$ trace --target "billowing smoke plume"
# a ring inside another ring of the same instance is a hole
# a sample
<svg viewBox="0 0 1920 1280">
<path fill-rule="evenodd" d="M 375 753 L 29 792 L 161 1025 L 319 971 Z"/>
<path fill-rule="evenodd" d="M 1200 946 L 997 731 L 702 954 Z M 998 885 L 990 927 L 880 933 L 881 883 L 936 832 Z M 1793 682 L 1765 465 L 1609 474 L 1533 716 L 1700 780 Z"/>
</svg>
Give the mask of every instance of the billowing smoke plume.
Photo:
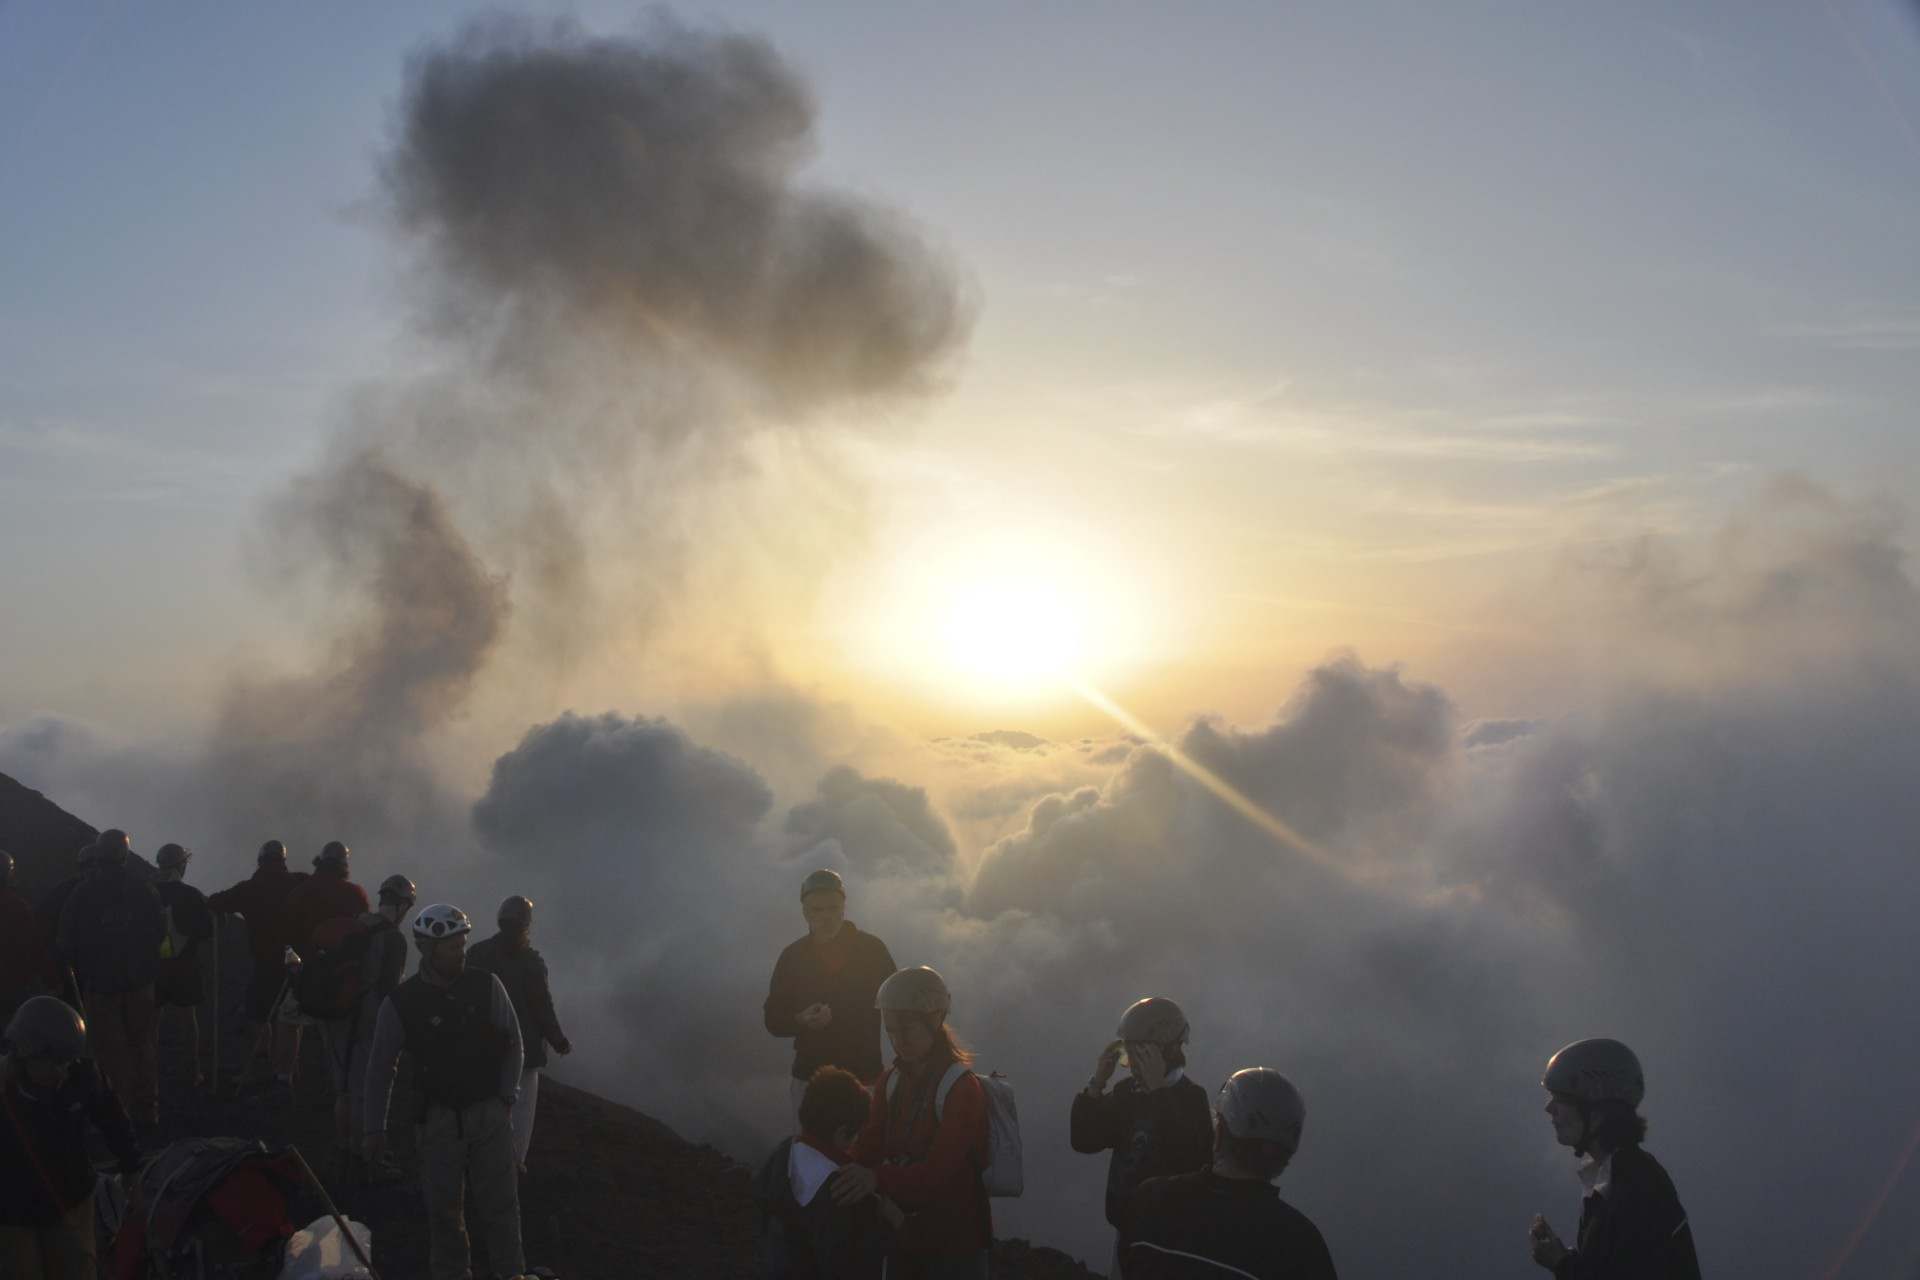
<svg viewBox="0 0 1920 1280">
<path fill-rule="evenodd" d="M 394 144 L 381 172 L 392 226 L 414 253 L 422 319 L 441 342 L 431 371 L 406 384 L 365 390 L 330 459 L 272 508 L 264 561 L 272 579 L 317 590 L 325 661 L 306 676 L 242 682 L 229 696 L 210 763 L 234 844 L 267 831 L 438 846 L 459 842 L 457 814 L 440 799 L 431 764 L 432 738 L 465 708 L 517 619 L 528 662 L 565 665 L 613 621 L 628 628 L 678 590 L 682 546 L 702 533 L 688 512 L 752 431 L 807 421 L 827 406 L 928 389 L 967 327 L 954 276 L 894 214 L 799 181 L 812 141 L 814 107 L 802 81 L 764 41 L 658 21 L 645 38 L 593 39 L 570 27 L 492 21 L 412 60 Z"/>
</svg>

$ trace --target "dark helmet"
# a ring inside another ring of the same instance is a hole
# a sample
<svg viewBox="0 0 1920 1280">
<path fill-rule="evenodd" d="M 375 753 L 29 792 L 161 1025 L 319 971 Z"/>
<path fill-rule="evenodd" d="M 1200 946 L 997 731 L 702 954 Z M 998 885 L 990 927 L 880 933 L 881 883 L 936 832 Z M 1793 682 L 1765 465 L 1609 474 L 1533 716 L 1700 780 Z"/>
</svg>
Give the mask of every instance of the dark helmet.
<svg viewBox="0 0 1920 1280">
<path fill-rule="evenodd" d="M 156 852 L 156 866 L 163 870 L 185 867 L 193 855 L 191 851 L 176 843 L 166 843 Z"/>
<path fill-rule="evenodd" d="M 124 830 L 108 829 L 99 833 L 91 845 L 81 850 L 80 860 L 83 865 L 112 865 L 124 862 L 131 852 L 130 838 Z"/>
<path fill-rule="evenodd" d="M 70 1062 L 86 1056 L 86 1026 L 80 1014 L 56 997 L 43 995 L 31 998 L 20 1006 L 8 1024 L 6 1034 L 12 1056 L 19 1060 L 42 1059 L 60 1062 Z"/>
<path fill-rule="evenodd" d="M 417 889 L 413 881 L 404 875 L 395 873 L 386 878 L 379 887 L 378 896 L 380 901 L 402 901 L 410 905 L 417 901 Z"/>
<path fill-rule="evenodd" d="M 497 922 L 502 930 L 523 931 L 531 928 L 533 916 L 533 904 L 530 898 L 518 895 L 507 897 L 501 904 L 497 914 Z"/>
<path fill-rule="evenodd" d="M 1645 1094 L 1644 1074 L 1637 1056 L 1625 1044 L 1613 1039 L 1595 1038 L 1573 1042 L 1555 1053 L 1546 1066 L 1541 1083 L 1550 1092 L 1567 1095 L 1584 1104 L 1618 1102 L 1637 1108 Z"/>
<path fill-rule="evenodd" d="M 0 850 L 0 887 L 10 887 L 14 880 L 16 872 L 16 865 L 13 856 L 4 850 Z"/>
<path fill-rule="evenodd" d="M 1117 1034 L 1121 1040 L 1129 1042 L 1146 1042 L 1167 1045 L 1185 1045 L 1189 1037 L 1189 1026 L 1186 1016 L 1173 1000 L 1161 997 L 1147 997 L 1132 1004 L 1125 1012 L 1119 1024 Z"/>
<path fill-rule="evenodd" d="M 800 890 L 800 896 L 802 900 L 815 892 L 830 892 L 837 893 L 844 899 L 846 895 L 844 883 L 841 877 L 831 869 L 821 868 L 810 873 L 804 878 Z"/>
<path fill-rule="evenodd" d="M 273 862 L 284 864 L 287 858 L 286 846 L 279 839 L 269 839 L 261 845 L 257 857 L 257 863 L 263 865 Z"/>
<path fill-rule="evenodd" d="M 328 842 L 313 863 L 316 868 L 331 863 L 344 868 L 349 862 L 350 850 L 344 843 L 336 840 Z"/>
</svg>

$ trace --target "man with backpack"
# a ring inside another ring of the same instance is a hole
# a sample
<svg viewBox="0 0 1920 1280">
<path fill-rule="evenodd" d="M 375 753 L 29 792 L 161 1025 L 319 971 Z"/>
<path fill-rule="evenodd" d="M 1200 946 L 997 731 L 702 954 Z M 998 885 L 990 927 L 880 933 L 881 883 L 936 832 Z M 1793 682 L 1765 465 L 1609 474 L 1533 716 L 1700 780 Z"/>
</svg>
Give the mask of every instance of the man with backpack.
<svg viewBox="0 0 1920 1280">
<path fill-rule="evenodd" d="M 524 1175 L 536 1109 L 541 1070 L 546 1062 L 547 1045 L 563 1056 L 571 1053 L 573 1047 L 559 1025 L 550 988 L 549 971 L 543 958 L 530 942 L 534 903 L 524 896 L 512 896 L 502 903 L 497 916 L 498 934 L 475 945 L 467 956 L 469 965 L 495 974 L 508 991 L 522 1034 L 524 1057 L 518 1097 L 511 1115 L 517 1169 Z"/>
<path fill-rule="evenodd" d="M 154 1049 L 155 988 L 166 929 L 157 891 L 133 869 L 129 837 L 122 831 L 111 829 L 102 833 L 84 859 L 85 875 L 63 904 L 55 944 L 56 955 L 74 970 L 87 1014 L 94 1057 L 111 1085 L 125 1101 L 136 1125 L 150 1129 L 158 1124 L 157 1076 Z"/>
<path fill-rule="evenodd" d="M 76 1010 L 52 996 L 40 995 L 25 1001 L 7 1023 L 8 1056 L 0 1061 L 0 1274 L 11 1280 L 94 1280 L 96 1269 L 94 1202 L 96 1179 L 86 1140 L 89 1123 L 100 1132 L 125 1177 L 139 1169 L 139 1156 L 126 1112 L 87 1056 L 87 1026 Z"/>
<path fill-rule="evenodd" d="M 343 961 L 341 953 L 372 907 L 364 890 L 349 879 L 350 851 L 344 843 L 332 840 L 313 861 L 313 873 L 289 894 L 286 906 L 287 927 L 292 946 L 302 959 L 294 988 L 300 1012 L 317 1023 L 330 1061 L 335 1095 L 336 1139 L 340 1150 L 347 1150 L 349 1136 L 345 1126 L 349 1108 L 346 1067 L 354 1015 L 354 992 L 345 992 L 342 985 L 356 971 L 360 956 Z"/>
<path fill-rule="evenodd" d="M 1212 1159 L 1213 1137 L 1210 1101 L 1205 1090 L 1185 1075 L 1185 1050 L 1190 1030 L 1186 1016 L 1173 1000 L 1152 996 L 1132 1003 L 1122 1016 L 1116 1038 L 1098 1058 L 1093 1076 L 1071 1101 L 1070 1144 L 1075 1151 L 1088 1154 L 1110 1151 L 1105 1202 L 1105 1215 L 1117 1234 L 1110 1276 L 1116 1280 L 1126 1273 L 1119 1242 L 1126 1236 L 1126 1216 L 1136 1188 L 1148 1178 L 1191 1172 L 1206 1167 Z M 1108 1092 L 1106 1087 L 1125 1052 L 1129 1076 Z"/>
<path fill-rule="evenodd" d="M 276 839 L 264 842 L 257 853 L 257 868 L 251 877 L 209 897 L 209 907 L 219 915 L 240 915 L 246 920 L 251 966 L 245 997 L 245 1015 L 255 1029 L 254 1061 L 265 1066 L 267 1079 L 277 1076 L 289 1089 L 299 1054 L 299 1027 L 275 1022 L 273 1013 L 287 979 L 282 954 L 291 941 L 285 918 L 286 902 L 292 891 L 307 879 L 306 874 L 289 871 L 284 843 Z"/>
<path fill-rule="evenodd" d="M 790 1074 L 790 1101 L 796 1109 L 812 1074 L 823 1065 L 841 1066 L 869 1084 L 881 1075 L 880 1016 L 874 1004 L 877 990 L 895 971 L 894 961 L 883 941 L 845 919 L 846 891 L 840 875 L 824 867 L 807 875 L 800 887 L 800 900 L 809 933 L 783 949 L 775 965 L 762 1015 L 769 1034 L 794 1039 L 794 1054 Z"/>
<path fill-rule="evenodd" d="M 417 973 L 402 983 L 380 1005 L 367 1073 L 364 1148 L 374 1161 L 385 1153 L 387 1116 L 398 1058 L 404 1050 L 413 1064 L 412 1120 L 415 1124 L 430 1231 L 430 1274 L 433 1280 L 466 1280 L 471 1260 L 465 1205 L 470 1191 L 474 1217 L 484 1232 L 491 1271 L 512 1276 L 524 1272 L 516 1173 L 509 1116 L 522 1070 L 522 1038 L 509 995 L 497 976 L 466 966 L 466 944 L 472 925 L 465 913 L 450 905 L 436 903 L 419 911 L 411 930 L 421 957 Z"/>
<path fill-rule="evenodd" d="M 202 893 L 183 881 L 192 852 L 173 842 L 159 848 L 155 859 L 159 874 L 154 886 L 161 903 L 165 928 L 155 989 L 157 1011 L 153 1031 L 156 1041 L 154 1055 L 157 1062 L 157 1038 L 168 1008 L 185 1011 L 193 1086 L 197 1091 L 207 1083 L 201 1067 L 201 1041 L 198 1013 L 205 996 L 198 951 L 200 944 L 214 935 L 213 916 Z"/>
</svg>

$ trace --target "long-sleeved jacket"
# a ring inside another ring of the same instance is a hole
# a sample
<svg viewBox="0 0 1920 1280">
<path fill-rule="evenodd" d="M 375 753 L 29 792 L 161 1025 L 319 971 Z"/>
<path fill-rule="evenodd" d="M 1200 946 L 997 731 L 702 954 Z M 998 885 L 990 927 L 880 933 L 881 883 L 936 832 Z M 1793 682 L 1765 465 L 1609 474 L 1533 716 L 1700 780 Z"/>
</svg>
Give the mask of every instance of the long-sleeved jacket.
<svg viewBox="0 0 1920 1280">
<path fill-rule="evenodd" d="M 10 889 L 0 889 L 0 1013 L 9 1013 L 18 1002 L 47 990 L 54 985 L 56 968 L 52 954 L 50 930 L 42 917 L 24 897 Z"/>
<path fill-rule="evenodd" d="M 62 906 L 55 944 L 57 956 L 73 966 L 83 991 L 105 993 L 130 991 L 152 984 L 157 976 L 165 924 L 157 891 L 125 864 L 101 868 L 81 880 Z"/>
<path fill-rule="evenodd" d="M 1224 1178 L 1209 1170 L 1149 1180 L 1139 1187 L 1129 1212 L 1130 1234 L 1123 1239 L 1122 1264 L 1126 1280 L 1219 1280 L 1236 1276 L 1256 1280 L 1337 1280 L 1323 1236 L 1307 1217 L 1281 1199 L 1276 1186 L 1262 1181 Z"/>
<path fill-rule="evenodd" d="M 1554 1270 L 1555 1280 L 1700 1280 L 1700 1271 L 1690 1224 L 1672 1182 L 1662 1165 L 1635 1143 L 1613 1152 L 1607 1188 L 1585 1196 L 1575 1247 Z"/>
<path fill-rule="evenodd" d="M 879 1280 L 889 1236 L 872 1197 L 850 1206 L 837 1205 L 832 1194 L 839 1172 L 829 1175 L 805 1206 L 798 1203 L 793 1191 L 790 1167 L 796 1138 L 787 1138 L 774 1149 L 754 1179 L 753 1192 L 759 1212 L 763 1273 L 767 1280 Z"/>
<path fill-rule="evenodd" d="M 283 865 L 269 864 L 258 869 L 251 877 L 208 897 L 209 905 L 216 914 L 239 914 L 246 919 L 250 950 L 255 966 L 278 972 L 282 962 L 282 949 L 292 941 L 284 918 L 286 901 L 292 890 L 307 879 L 306 874 L 290 872 Z"/>
<path fill-rule="evenodd" d="M 19 1069 L 0 1058 L 0 1226 L 26 1226 L 46 1223 L 83 1201 L 93 1191 L 96 1179 L 85 1140 L 88 1121 L 98 1128 L 123 1170 L 131 1170 L 139 1161 L 128 1114 L 89 1059 L 77 1063 L 59 1089 L 43 1093 L 30 1089 Z"/>
<path fill-rule="evenodd" d="M 1106 1218 L 1118 1230 L 1125 1232 L 1127 1212 L 1137 1187 L 1147 1179 L 1191 1172 L 1211 1166 L 1213 1135 L 1211 1104 L 1205 1089 L 1183 1075 L 1178 1081 L 1149 1092 L 1129 1077 L 1098 1098 L 1083 1091 L 1074 1096 L 1070 1116 L 1070 1144 L 1075 1151 L 1088 1154 L 1111 1150 L 1105 1200 Z"/>
<path fill-rule="evenodd" d="M 382 1002 L 375 1024 L 373 1041 L 367 1066 L 365 1124 L 367 1133 L 385 1133 L 394 1080 L 400 1052 L 410 1048 L 401 1015 L 391 994 Z M 498 1097 L 510 1106 L 517 1097 L 523 1066 L 522 1038 L 510 999 L 500 981 L 490 975 L 492 986 L 489 1014 L 491 1025 L 508 1039 L 498 1070 Z M 422 972 L 415 980 L 432 983 Z"/>
<path fill-rule="evenodd" d="M 771 1035 L 795 1038 L 792 1078 L 806 1080 L 822 1065 L 836 1065 L 869 1082 L 881 1073 L 880 1016 L 874 1005 L 879 985 L 895 972 L 895 963 L 884 943 L 874 935 L 860 931 L 849 920 L 831 943 L 821 944 L 806 936 L 786 947 L 777 960 L 763 1012 L 765 1025 Z M 820 1031 L 807 1030 L 797 1022 L 797 1013 L 816 1003 L 824 1003 L 832 1009 L 832 1022 Z"/>
<path fill-rule="evenodd" d="M 521 1027 L 525 1070 L 541 1069 L 547 1064 L 547 1046 L 558 1048 L 569 1043 L 559 1024 L 551 992 L 549 971 L 542 955 L 530 946 L 517 948 L 506 934 L 498 934 L 472 946 L 468 953 L 467 964 L 493 973 L 506 989 Z"/>
<path fill-rule="evenodd" d="M 989 1248 L 992 1237 L 991 1211 L 981 1175 L 989 1157 L 989 1134 L 985 1090 L 971 1071 L 958 1078 L 936 1118 L 935 1095 L 948 1063 L 935 1060 L 914 1074 L 901 1073 L 898 1063 L 887 1070 L 872 1093 L 869 1118 L 851 1153 L 853 1161 L 876 1169 L 878 1192 L 895 1201 L 908 1217 L 899 1234 L 900 1248 L 915 1254 L 965 1254 Z M 888 1080 L 898 1072 L 901 1077 L 889 1100 Z"/>
<path fill-rule="evenodd" d="M 369 912 L 371 907 L 366 891 L 343 875 L 321 870 L 308 877 L 289 892 L 284 903 L 284 927 L 289 942 L 298 950 L 304 950 L 310 943 L 315 929 L 324 922 L 339 918 L 354 918 Z"/>
</svg>

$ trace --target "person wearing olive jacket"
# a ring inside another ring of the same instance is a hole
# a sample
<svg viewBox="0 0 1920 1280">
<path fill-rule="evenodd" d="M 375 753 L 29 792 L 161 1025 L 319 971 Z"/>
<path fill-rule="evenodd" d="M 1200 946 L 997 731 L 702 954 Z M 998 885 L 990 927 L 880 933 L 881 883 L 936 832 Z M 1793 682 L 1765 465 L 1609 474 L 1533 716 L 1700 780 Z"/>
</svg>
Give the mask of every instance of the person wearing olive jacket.
<svg viewBox="0 0 1920 1280">
<path fill-rule="evenodd" d="M 497 915 L 498 933 L 474 946 L 468 954 L 468 965 L 493 973 L 506 988 L 523 1036 L 523 1063 L 519 1094 L 510 1114 L 517 1170 L 524 1175 L 536 1110 L 541 1069 L 547 1064 L 546 1050 L 549 1045 L 562 1056 L 572 1053 L 572 1044 L 559 1025 L 551 990 L 548 966 L 529 938 L 533 920 L 533 902 L 522 895 L 503 900 Z"/>
<path fill-rule="evenodd" d="M 1171 999 L 1151 997 L 1134 1002 L 1123 1014 L 1115 1039 L 1100 1056 L 1093 1075 L 1072 1101 L 1069 1138 L 1073 1150 L 1087 1155 L 1111 1150 L 1105 1199 L 1105 1215 L 1116 1232 L 1116 1247 L 1109 1275 L 1122 1276 L 1125 1262 L 1120 1243 L 1127 1235 L 1129 1210 L 1137 1188 L 1148 1179 L 1192 1172 L 1205 1168 L 1212 1162 L 1214 1136 L 1210 1101 L 1205 1090 L 1185 1075 L 1185 1047 L 1190 1032 L 1186 1016 Z M 1106 1091 L 1124 1047 L 1131 1077 Z"/>
<path fill-rule="evenodd" d="M 764 1009 L 764 1023 L 770 1035 L 794 1038 L 795 1050 L 791 1071 L 790 1100 L 796 1111 L 812 1074 L 821 1066 L 838 1066 L 870 1084 L 879 1077 L 882 1066 L 880 1048 L 881 1018 L 874 1006 L 877 991 L 897 967 L 884 942 L 845 919 L 846 890 L 839 875 L 823 868 L 808 875 L 801 886 L 801 903 L 810 933 L 784 949 L 776 963 Z"/>
</svg>

